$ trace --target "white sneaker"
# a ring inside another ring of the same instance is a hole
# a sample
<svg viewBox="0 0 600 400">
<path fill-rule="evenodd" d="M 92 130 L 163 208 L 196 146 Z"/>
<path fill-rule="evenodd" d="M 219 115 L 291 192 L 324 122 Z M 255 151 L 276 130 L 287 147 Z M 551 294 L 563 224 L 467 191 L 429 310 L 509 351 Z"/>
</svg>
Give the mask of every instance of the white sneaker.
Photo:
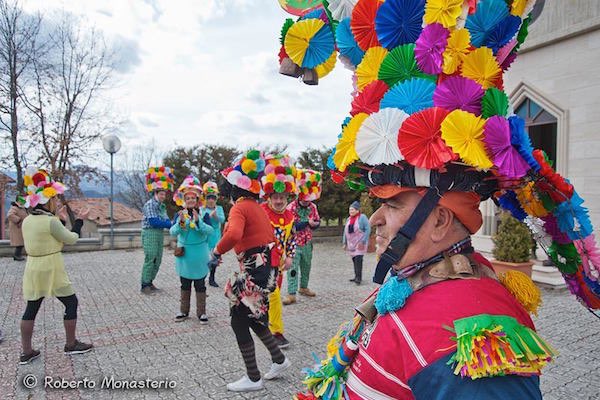
<svg viewBox="0 0 600 400">
<path fill-rule="evenodd" d="M 262 378 L 258 381 L 254 382 L 249 379 L 247 375 L 244 375 L 242 378 L 235 382 L 227 384 L 227 390 L 237 392 L 241 392 L 256 391 L 264 389 L 264 382 Z"/>
<path fill-rule="evenodd" d="M 286 357 L 282 364 L 272 363 L 270 370 L 264 375 L 264 379 L 269 380 L 270 380 L 274 379 L 278 377 L 286 370 L 291 366 L 291 363 L 287 357 Z"/>
</svg>

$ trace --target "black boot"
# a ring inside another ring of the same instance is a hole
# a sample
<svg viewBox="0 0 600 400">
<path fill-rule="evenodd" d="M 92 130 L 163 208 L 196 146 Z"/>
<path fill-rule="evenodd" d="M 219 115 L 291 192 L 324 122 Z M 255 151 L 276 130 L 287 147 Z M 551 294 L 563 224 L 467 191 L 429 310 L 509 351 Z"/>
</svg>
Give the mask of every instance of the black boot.
<svg viewBox="0 0 600 400">
<path fill-rule="evenodd" d="M 24 246 L 16 246 L 14 252 L 13 259 L 16 261 L 21 261 L 25 260 L 25 257 L 23 257 L 22 253 Z"/>
<path fill-rule="evenodd" d="M 363 256 L 362 255 L 360 256 L 355 256 L 353 259 L 354 263 L 355 277 L 354 282 L 358 285 L 360 285 L 362 278 Z"/>
<path fill-rule="evenodd" d="M 208 268 L 210 268 L 209 281 L 209 285 L 213 287 L 219 287 L 215 280 L 215 276 L 216 266 L 212 266 Z"/>
</svg>

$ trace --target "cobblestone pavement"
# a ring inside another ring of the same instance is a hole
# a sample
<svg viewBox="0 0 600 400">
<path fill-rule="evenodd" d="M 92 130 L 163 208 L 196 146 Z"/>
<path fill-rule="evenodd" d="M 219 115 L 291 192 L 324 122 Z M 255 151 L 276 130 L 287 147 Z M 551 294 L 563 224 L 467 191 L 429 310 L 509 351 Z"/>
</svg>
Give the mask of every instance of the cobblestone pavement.
<svg viewBox="0 0 600 400">
<path fill-rule="evenodd" d="M 34 346 L 42 351 L 42 356 L 29 365 L 19 366 L 17 361 L 20 350 L 19 320 L 24 308 L 21 293 L 21 280 L 24 264 L 0 258 L 0 326 L 6 338 L 0 346 L 0 399 L 287 399 L 301 387 L 302 368 L 312 364 L 311 352 L 323 355 L 325 344 L 340 323 L 352 317 L 352 308 L 374 288 L 374 284 L 364 284 L 358 287 L 348 281 L 352 274 L 351 262 L 337 243 L 316 244 L 310 287 L 319 295 L 313 299 L 299 297 L 299 303 L 284 308 L 286 335 L 293 344 L 286 351 L 294 367 L 279 380 L 266 382 L 266 390 L 249 394 L 234 394 L 226 391 L 225 384 L 242 376 L 244 369 L 229 323 L 227 302 L 220 289 L 208 288 L 209 325 L 201 325 L 197 319 L 175 324 L 173 318 L 178 310 L 179 290 L 172 253 L 166 251 L 161 269 L 155 284 L 163 290 L 152 296 L 140 295 L 138 285 L 143 255 L 141 250 L 65 254 L 67 268 L 80 301 L 79 339 L 94 342 L 95 350 L 85 355 L 67 356 L 62 353 L 64 338 L 62 323 L 63 306 L 55 299 L 45 300 L 36 322 Z M 561 353 L 546 370 L 541 381 L 545 399 L 599 399 L 600 344 L 598 338 L 600 321 L 578 303 L 565 291 L 543 290 L 544 304 L 536 321 L 539 332 Z M 176 388 L 156 390 L 112 390 L 100 389 L 104 377 L 118 381 L 154 379 L 174 381 Z M 46 377 L 61 379 L 95 382 L 97 387 L 62 390 L 41 388 Z M 257 340 L 258 365 L 264 373 L 271 363 L 264 346 Z M 216 277 L 220 283 L 234 267 L 233 257 L 227 256 Z M 31 390 L 24 388 L 21 382 L 30 373 L 39 381 L 37 387 Z M 372 276 L 374 256 L 367 255 L 365 277 Z"/>
</svg>

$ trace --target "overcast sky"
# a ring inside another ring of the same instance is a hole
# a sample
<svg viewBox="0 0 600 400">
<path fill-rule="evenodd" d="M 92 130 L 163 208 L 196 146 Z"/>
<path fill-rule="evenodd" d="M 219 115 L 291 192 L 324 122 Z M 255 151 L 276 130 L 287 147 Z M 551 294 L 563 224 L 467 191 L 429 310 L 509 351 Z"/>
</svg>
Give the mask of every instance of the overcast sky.
<svg viewBox="0 0 600 400">
<path fill-rule="evenodd" d="M 351 73 L 338 61 L 336 69 L 316 86 L 309 86 L 278 73 L 279 32 L 284 19 L 289 16 L 280 7 L 277 0 L 87 0 L 70 1 L 50 0 L 24 0 L 23 5 L 29 11 L 64 10 L 84 18 L 107 36 L 118 41 L 126 55 L 127 67 L 120 77 L 119 87 L 115 89 L 116 107 L 129 120 L 128 127 L 121 134 L 125 146 L 130 148 L 141 143 L 155 142 L 164 151 L 179 145 L 206 143 L 230 144 L 245 147 L 256 143 L 269 144 L 287 144 L 294 155 L 307 146 L 334 145 L 342 122 L 350 107 Z"/>
</svg>

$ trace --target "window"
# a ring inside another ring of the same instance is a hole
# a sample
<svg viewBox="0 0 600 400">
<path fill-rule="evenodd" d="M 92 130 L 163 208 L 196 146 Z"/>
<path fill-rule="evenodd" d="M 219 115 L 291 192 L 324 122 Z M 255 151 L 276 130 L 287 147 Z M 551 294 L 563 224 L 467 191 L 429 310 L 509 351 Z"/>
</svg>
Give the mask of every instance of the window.
<svg viewBox="0 0 600 400">
<path fill-rule="evenodd" d="M 552 162 L 555 169 L 558 167 L 556 163 L 557 157 L 557 118 L 548 112 L 529 98 L 525 98 L 525 100 L 515 109 L 515 113 L 525 120 L 525 126 L 531 140 L 533 147 L 544 150 L 549 158 Z"/>
</svg>

